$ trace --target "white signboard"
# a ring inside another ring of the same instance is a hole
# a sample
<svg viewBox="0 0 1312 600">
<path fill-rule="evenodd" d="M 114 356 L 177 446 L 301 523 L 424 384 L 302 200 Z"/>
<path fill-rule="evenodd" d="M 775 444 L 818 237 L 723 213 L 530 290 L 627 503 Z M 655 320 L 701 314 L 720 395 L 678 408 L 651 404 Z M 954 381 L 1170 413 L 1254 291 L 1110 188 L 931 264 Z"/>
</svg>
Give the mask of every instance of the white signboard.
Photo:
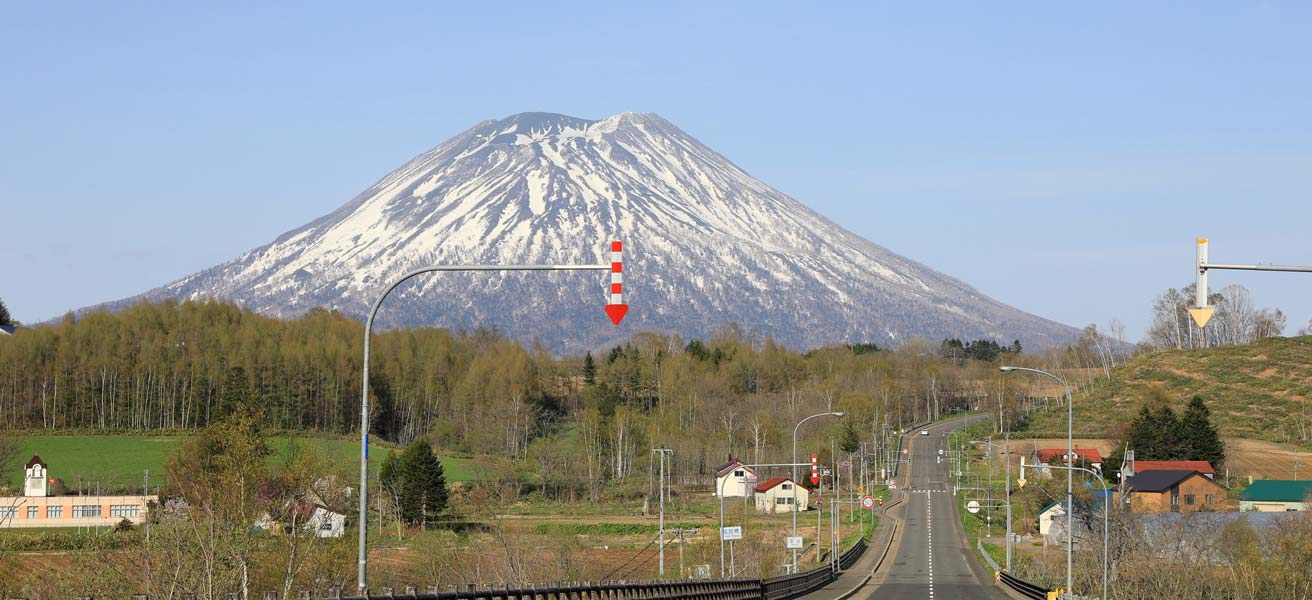
<svg viewBox="0 0 1312 600">
<path fill-rule="evenodd" d="M 966 508 L 969 513 L 974 514 L 979 513 L 980 507 L 978 501 L 972 500 L 967 503 Z"/>
<path fill-rule="evenodd" d="M 800 536 L 790 536 L 786 538 L 786 549 L 803 549 L 803 538 Z"/>
<path fill-rule="evenodd" d="M 869 496 L 862 497 L 861 503 L 862 507 L 866 509 L 872 509 L 875 505 L 875 501 L 873 497 Z"/>
<path fill-rule="evenodd" d="M 896 483 L 897 482 L 893 479 L 887 479 L 886 481 L 886 485 L 891 488 L 895 487 Z"/>
<path fill-rule="evenodd" d="M 732 526 L 730 527 L 723 527 L 721 530 L 721 537 L 723 541 L 742 540 L 742 526 Z"/>
</svg>

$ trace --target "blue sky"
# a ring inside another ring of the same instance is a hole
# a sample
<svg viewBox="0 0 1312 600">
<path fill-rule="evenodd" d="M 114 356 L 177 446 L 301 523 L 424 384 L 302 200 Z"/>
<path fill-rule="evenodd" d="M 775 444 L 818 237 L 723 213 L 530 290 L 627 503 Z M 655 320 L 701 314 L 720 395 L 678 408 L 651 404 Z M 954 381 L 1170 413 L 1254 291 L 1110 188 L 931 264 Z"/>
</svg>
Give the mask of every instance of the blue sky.
<svg viewBox="0 0 1312 600">
<path fill-rule="evenodd" d="M 416 4 L 226 3 L 220 8 L 129 3 L 9 4 L 0 20 L 0 257 L 5 267 L 0 294 L 19 320 L 38 321 L 84 305 L 126 297 L 233 257 L 341 205 L 391 169 L 479 121 L 538 109 L 594 119 L 622 111 L 657 112 L 770 184 L 866 238 L 972 284 L 1007 303 L 1071 325 L 1120 319 L 1136 339 L 1146 327 L 1153 295 L 1191 282 L 1194 237 L 1210 236 L 1214 261 L 1312 264 L 1312 5 L 1304 3 L 960 3 L 927 9 L 865 3 L 819 10 L 780 3 L 468 3 L 456 8 Z M 1243 282 L 1261 305 L 1281 307 L 1290 317 L 1290 333 L 1312 319 L 1312 275 L 1225 272 L 1213 276 L 1213 287 Z"/>
</svg>

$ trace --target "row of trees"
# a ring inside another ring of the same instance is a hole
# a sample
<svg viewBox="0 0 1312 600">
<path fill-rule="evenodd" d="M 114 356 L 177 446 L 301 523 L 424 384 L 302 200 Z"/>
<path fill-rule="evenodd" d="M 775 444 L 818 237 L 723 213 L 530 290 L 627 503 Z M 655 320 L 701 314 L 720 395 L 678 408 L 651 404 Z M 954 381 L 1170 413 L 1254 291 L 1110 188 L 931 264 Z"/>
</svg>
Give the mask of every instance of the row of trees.
<svg viewBox="0 0 1312 600">
<path fill-rule="evenodd" d="M 1188 308 L 1194 304 L 1196 285 L 1191 284 L 1181 289 L 1168 289 L 1155 299 L 1152 310 L 1153 318 L 1144 343 L 1153 349 L 1192 349 L 1228 345 L 1244 344 L 1280 335 L 1286 326 L 1286 317 L 1279 309 L 1257 308 L 1249 291 L 1242 285 L 1231 285 L 1208 295 L 1208 303 L 1215 307 L 1215 312 L 1205 328 L 1197 328 L 1188 312 Z"/>
<path fill-rule="evenodd" d="M 1210 417 L 1210 411 L 1200 396 L 1193 396 L 1189 402 L 1184 412 L 1178 417 L 1168 403 L 1160 403 L 1154 408 L 1146 401 L 1128 428 L 1128 446 L 1135 451 L 1135 458 L 1143 460 L 1206 460 L 1219 472 L 1224 462 L 1226 454 L 1224 445 Z"/>
<path fill-rule="evenodd" d="M 759 462 L 782 462 L 794 423 L 811 413 L 844 410 L 870 443 L 912 423 L 938 418 L 967 405 L 994 412 L 1000 422 L 1015 423 L 1022 397 L 1041 391 L 1031 379 L 1002 378 L 992 363 L 944 359 L 935 345 L 915 338 L 890 351 L 864 344 L 815 349 L 804 354 L 726 325 L 702 341 L 644 332 L 597 356 L 554 358 L 533 343 L 527 346 L 491 331 L 453 332 L 437 329 L 394 330 L 376 334 L 371 367 L 371 427 L 376 436 L 406 445 L 422 437 L 442 451 L 497 457 L 543 469 L 544 485 L 563 494 L 593 493 L 608 481 L 650 472 L 652 446 L 675 448 L 674 478 L 701 478 L 731 451 Z M 346 433 L 358 430 L 362 324 L 336 312 L 315 309 L 300 319 L 273 320 L 224 302 L 142 302 L 116 313 L 92 313 L 51 326 L 22 329 L 0 344 L 0 428 L 31 430 L 188 430 L 206 427 L 248 403 L 262 406 L 268 428 Z M 842 427 L 836 423 L 818 423 L 801 431 L 803 441 L 818 450 Z M 1009 354 L 1009 362 L 1035 359 Z"/>
</svg>

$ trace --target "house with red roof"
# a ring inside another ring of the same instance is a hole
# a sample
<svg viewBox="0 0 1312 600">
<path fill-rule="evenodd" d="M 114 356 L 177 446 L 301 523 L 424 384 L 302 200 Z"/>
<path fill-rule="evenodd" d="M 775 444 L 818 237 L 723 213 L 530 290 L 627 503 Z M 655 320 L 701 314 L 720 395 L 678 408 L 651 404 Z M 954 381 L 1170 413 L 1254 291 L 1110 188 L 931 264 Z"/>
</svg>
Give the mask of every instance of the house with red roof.
<svg viewBox="0 0 1312 600">
<path fill-rule="evenodd" d="M 788 477 L 775 477 L 755 486 L 754 491 L 756 510 L 761 513 L 771 514 L 792 512 L 796 502 L 796 510 L 801 511 L 809 510 L 809 491 L 805 488 L 797 485 Z"/>
</svg>

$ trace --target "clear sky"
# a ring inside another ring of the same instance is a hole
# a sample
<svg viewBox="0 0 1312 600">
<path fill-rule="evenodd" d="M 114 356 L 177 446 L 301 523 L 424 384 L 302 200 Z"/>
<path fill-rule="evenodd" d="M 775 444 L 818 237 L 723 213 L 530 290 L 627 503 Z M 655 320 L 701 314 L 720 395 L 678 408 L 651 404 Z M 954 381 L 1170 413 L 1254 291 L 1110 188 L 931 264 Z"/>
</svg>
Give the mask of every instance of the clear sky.
<svg viewBox="0 0 1312 600">
<path fill-rule="evenodd" d="M 1012 305 L 1074 326 L 1120 318 L 1137 339 L 1148 323 L 1151 299 L 1163 289 L 1191 283 L 1194 238 L 1208 236 L 1215 262 L 1312 263 L 1312 3 L 944 3 L 928 11 L 897 3 L 802 8 L 799 3 L 704 2 L 496 3 L 261 3 L 7 3 L 0 18 L 0 296 L 19 320 L 41 321 L 73 308 L 126 297 L 234 257 L 343 204 L 394 167 L 483 119 L 544 110 L 593 119 L 624 111 L 657 112 L 764 181 L 873 241 L 963 280 Z M 1212 287 L 1243 282 L 1260 305 L 1281 307 L 1290 317 L 1289 334 L 1312 319 L 1312 275 L 1217 272 Z"/>
</svg>

